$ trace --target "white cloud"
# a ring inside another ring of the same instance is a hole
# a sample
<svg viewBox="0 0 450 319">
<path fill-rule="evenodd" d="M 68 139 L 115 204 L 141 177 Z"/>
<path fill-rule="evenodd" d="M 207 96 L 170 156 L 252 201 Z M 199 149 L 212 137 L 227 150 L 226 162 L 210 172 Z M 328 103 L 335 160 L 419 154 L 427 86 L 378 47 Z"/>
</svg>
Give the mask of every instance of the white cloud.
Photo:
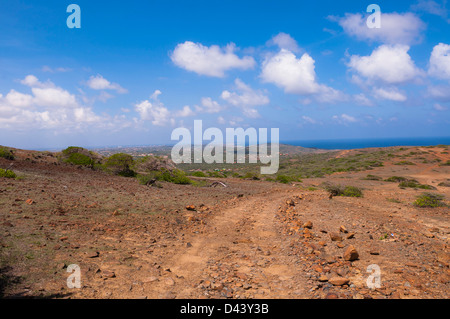
<svg viewBox="0 0 450 319">
<path fill-rule="evenodd" d="M 91 124 L 95 123 L 95 127 L 108 126 L 109 118 L 97 116 L 91 108 L 81 105 L 73 94 L 49 81 L 42 83 L 35 75 L 29 75 L 19 82 L 31 88 L 32 95 L 11 90 L 6 96 L 0 95 L 0 124 L 5 128 L 18 130 L 41 129 L 54 129 L 58 132 L 79 130 Z"/>
<path fill-rule="evenodd" d="M 407 100 L 407 97 L 397 89 L 395 88 L 374 88 L 373 92 L 375 97 L 381 99 L 391 100 L 394 101 L 403 102 Z"/>
<path fill-rule="evenodd" d="M 388 44 L 406 44 L 408 45 L 420 42 L 422 32 L 426 27 L 423 21 L 414 14 L 409 12 L 404 14 L 392 13 L 381 13 L 381 28 L 368 28 L 366 23 L 368 17 L 364 17 L 360 14 L 346 14 L 343 18 L 335 17 L 329 17 L 333 20 L 337 21 L 347 34 L 361 40 L 375 41 Z"/>
<path fill-rule="evenodd" d="M 220 115 L 217 119 L 217 122 L 220 124 L 225 124 L 226 122 L 225 118 L 224 118 L 221 116 Z"/>
<path fill-rule="evenodd" d="M 354 71 L 371 81 L 381 81 L 390 84 L 398 84 L 413 80 L 423 75 L 423 71 L 417 68 L 408 53 L 410 47 L 403 45 L 381 45 L 372 52 L 370 56 L 364 56 L 352 55 L 347 65 Z"/>
<path fill-rule="evenodd" d="M 177 117 L 185 117 L 194 116 L 195 114 L 188 105 L 184 106 L 182 110 L 178 111 L 176 114 Z"/>
<path fill-rule="evenodd" d="M 440 43 L 434 47 L 429 62 L 430 66 L 428 71 L 429 75 L 442 79 L 450 79 L 450 45 L 442 43 Z"/>
<path fill-rule="evenodd" d="M 164 126 L 169 122 L 170 118 L 170 111 L 160 103 L 152 103 L 147 100 L 145 100 L 135 105 L 135 109 L 137 113 L 139 113 L 141 120 L 146 121 L 151 121 L 152 124 L 159 126 Z"/>
<path fill-rule="evenodd" d="M 359 121 L 354 117 L 346 114 L 343 114 L 339 115 L 335 115 L 331 118 L 341 124 L 353 123 Z"/>
<path fill-rule="evenodd" d="M 269 98 L 260 91 L 256 91 L 246 84 L 239 79 L 235 79 L 235 85 L 238 93 L 226 90 L 221 93 L 221 98 L 230 104 L 234 106 L 242 108 L 244 115 L 251 118 L 255 118 L 259 117 L 259 113 L 254 107 L 268 104 L 270 102 Z"/>
<path fill-rule="evenodd" d="M 353 96 L 354 101 L 359 105 L 368 106 L 373 106 L 373 102 L 362 93 L 361 93 Z"/>
<path fill-rule="evenodd" d="M 232 43 L 223 48 L 215 45 L 208 47 L 198 43 L 194 43 L 190 41 L 186 41 L 177 45 L 171 56 L 173 63 L 179 67 L 199 74 L 214 77 L 224 77 L 226 71 L 233 69 L 238 69 L 245 70 L 253 68 L 255 65 L 255 60 L 249 56 L 244 56 L 243 58 L 239 58 L 234 52 L 236 49 L 235 45 Z"/>
<path fill-rule="evenodd" d="M 268 41 L 267 45 L 277 45 L 280 49 L 284 49 L 288 50 L 292 52 L 296 52 L 296 53 L 301 51 L 300 47 L 298 45 L 297 41 L 290 36 L 290 35 L 283 32 L 281 32 Z"/>
<path fill-rule="evenodd" d="M 346 95 L 339 91 L 317 82 L 315 70 L 315 60 L 309 54 L 305 53 L 298 59 L 290 50 L 282 49 L 275 55 L 267 56 L 262 65 L 262 71 L 260 76 L 264 82 L 271 83 L 283 89 L 287 93 L 303 95 L 315 95 L 317 101 L 325 103 L 330 103 L 338 101 L 342 101 L 347 99 Z"/>
<path fill-rule="evenodd" d="M 428 88 L 428 95 L 437 100 L 445 102 L 450 101 L 450 86 L 432 86 Z"/>
<path fill-rule="evenodd" d="M 235 84 L 236 88 L 241 94 L 235 92 L 223 91 L 221 95 L 222 99 L 235 106 L 239 106 L 243 107 L 250 106 L 256 106 L 268 104 L 270 101 L 268 97 L 264 95 L 261 91 L 256 91 L 246 84 L 239 79 L 235 79 Z"/>
<path fill-rule="evenodd" d="M 209 97 L 203 97 L 201 100 L 201 105 L 203 106 L 195 106 L 196 110 L 199 112 L 212 113 L 216 113 L 220 112 L 223 108 L 219 103 L 213 100 Z"/>
<path fill-rule="evenodd" d="M 302 119 L 306 122 L 310 124 L 315 124 L 318 122 L 310 117 L 306 116 L 302 116 Z"/>
<path fill-rule="evenodd" d="M 319 92 L 319 86 L 316 81 L 315 62 L 313 58 L 305 52 L 300 59 L 297 59 L 295 55 L 290 51 L 282 48 L 279 53 L 273 56 L 266 58 L 262 65 L 262 70 L 261 77 L 264 82 L 272 83 L 284 89 L 285 93 L 303 94 L 305 95 Z"/>
<path fill-rule="evenodd" d="M 116 83 L 112 83 L 100 75 L 95 75 L 97 76 L 91 76 L 89 80 L 87 82 L 88 87 L 94 90 L 113 90 L 121 94 L 127 93 L 128 91 L 120 86 L 120 85 Z"/>
</svg>

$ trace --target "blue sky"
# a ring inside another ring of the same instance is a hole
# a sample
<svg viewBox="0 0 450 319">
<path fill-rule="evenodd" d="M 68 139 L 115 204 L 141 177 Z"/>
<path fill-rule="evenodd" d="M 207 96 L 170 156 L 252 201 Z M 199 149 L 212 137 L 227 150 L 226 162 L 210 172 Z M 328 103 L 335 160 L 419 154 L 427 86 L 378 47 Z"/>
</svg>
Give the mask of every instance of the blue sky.
<svg viewBox="0 0 450 319">
<path fill-rule="evenodd" d="M 33 1 L 8 0 L 0 3 L 0 145 L 27 148 L 46 148 L 67 146 L 140 145 L 169 143 L 172 130 L 178 127 L 192 128 L 195 119 L 202 119 L 204 127 L 249 127 L 280 128 L 280 139 L 286 141 L 343 138 L 450 136 L 450 5 L 445 1 L 230 1 Z M 66 7 L 73 2 L 81 7 L 81 29 L 68 29 Z M 382 11 L 380 29 L 368 29 L 366 6 L 377 3 Z"/>
</svg>

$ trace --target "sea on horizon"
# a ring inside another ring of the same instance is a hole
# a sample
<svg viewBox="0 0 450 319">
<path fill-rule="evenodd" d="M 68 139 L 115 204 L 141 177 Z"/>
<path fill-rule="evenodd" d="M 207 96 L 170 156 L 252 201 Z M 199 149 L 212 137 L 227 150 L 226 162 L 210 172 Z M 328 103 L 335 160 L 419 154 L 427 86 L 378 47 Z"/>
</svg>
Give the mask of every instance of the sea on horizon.
<svg viewBox="0 0 450 319">
<path fill-rule="evenodd" d="M 421 146 L 444 145 L 450 145 L 450 137 L 419 137 L 415 138 L 378 138 L 356 139 L 344 139 L 310 140 L 282 141 L 280 144 L 287 144 L 296 146 L 300 146 L 308 148 L 327 149 L 333 150 L 336 149 L 340 149 L 344 150 L 351 149 L 399 146 Z"/>
</svg>

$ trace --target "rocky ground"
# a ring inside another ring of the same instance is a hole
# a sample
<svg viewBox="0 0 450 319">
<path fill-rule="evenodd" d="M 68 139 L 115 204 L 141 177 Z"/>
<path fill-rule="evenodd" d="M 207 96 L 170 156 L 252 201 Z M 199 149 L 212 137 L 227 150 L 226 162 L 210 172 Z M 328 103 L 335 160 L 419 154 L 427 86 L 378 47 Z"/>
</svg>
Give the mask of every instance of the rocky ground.
<svg viewBox="0 0 450 319">
<path fill-rule="evenodd" d="M 52 154 L 22 152 L 15 161 L 0 160 L 0 167 L 7 167 L 14 161 L 13 170 L 21 177 L 17 179 L 0 178 L 0 296 L 5 298 L 18 297 L 89 298 L 405 298 L 449 298 L 449 207 L 419 208 L 411 204 L 423 190 L 398 188 L 398 183 L 361 179 L 370 173 L 385 179 L 393 175 L 411 177 L 422 183 L 436 187 L 435 191 L 450 198 L 449 187 L 437 186 L 449 178 L 450 168 L 431 161 L 409 166 L 386 164 L 369 172 L 341 173 L 318 179 L 308 179 L 292 185 L 229 178 L 221 179 L 228 187 L 201 187 L 163 183 L 161 188 L 140 185 L 135 179 L 112 176 L 100 172 L 58 164 Z M 364 198 L 331 197 L 320 186 L 323 181 L 363 188 Z M 67 266 L 77 264 L 81 271 L 81 289 L 67 288 Z M 369 265 L 380 270 L 380 288 L 371 289 L 367 283 Z M 426 148 L 427 157 L 447 161 L 450 157 L 439 149 Z"/>
</svg>

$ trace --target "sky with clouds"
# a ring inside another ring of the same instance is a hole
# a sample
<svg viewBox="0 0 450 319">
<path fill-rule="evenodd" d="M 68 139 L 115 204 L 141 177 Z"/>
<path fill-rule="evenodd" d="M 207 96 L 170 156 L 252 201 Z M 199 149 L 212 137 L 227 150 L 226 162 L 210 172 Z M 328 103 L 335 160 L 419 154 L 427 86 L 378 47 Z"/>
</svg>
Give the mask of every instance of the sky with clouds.
<svg viewBox="0 0 450 319">
<path fill-rule="evenodd" d="M 48 148 L 69 146 L 144 145 L 169 143 L 172 130 L 178 127 L 192 128 L 194 120 L 202 119 L 204 127 L 248 127 L 279 128 L 282 141 L 319 139 L 450 136 L 450 4 L 445 0 L 389 1 L 234 1 L 114 1 L 60 0 L 40 1 L 10 0 L 0 3 L 0 145 L 27 148 Z M 81 7 L 81 29 L 68 29 L 66 7 L 73 2 Z M 373 2 L 381 7 L 381 28 L 368 28 L 366 8 Z"/>
</svg>

